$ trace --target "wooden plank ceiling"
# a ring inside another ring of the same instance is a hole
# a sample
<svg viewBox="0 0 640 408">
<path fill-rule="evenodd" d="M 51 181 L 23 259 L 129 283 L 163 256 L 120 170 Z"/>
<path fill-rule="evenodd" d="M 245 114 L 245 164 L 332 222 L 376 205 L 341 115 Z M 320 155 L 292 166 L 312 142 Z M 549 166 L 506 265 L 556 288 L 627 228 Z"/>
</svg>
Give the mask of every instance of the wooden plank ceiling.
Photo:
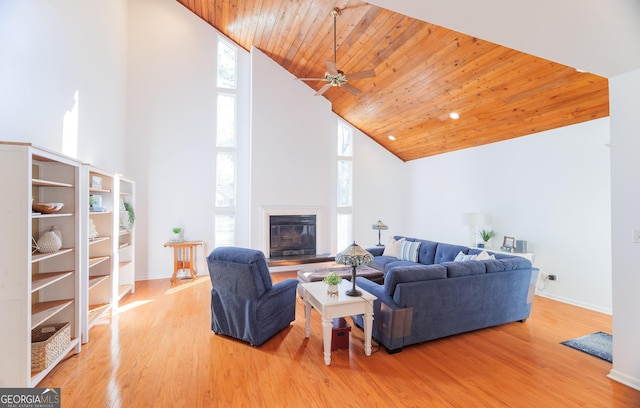
<svg viewBox="0 0 640 408">
<path fill-rule="evenodd" d="M 607 116 L 609 112 L 607 79 L 457 32 L 354 0 L 177 0 L 245 49 L 255 46 L 296 77 L 322 78 L 327 70 L 325 60 L 333 61 L 333 7 L 343 10 L 337 20 L 337 67 L 347 74 L 374 69 L 377 76 L 355 80 L 348 82 L 363 92 L 356 96 L 339 87 L 331 87 L 324 95 L 332 104 L 333 111 L 401 159 L 407 161 L 509 139 Z M 305 82 L 317 91 L 326 81 Z M 460 120 L 449 119 L 449 111 L 460 113 Z"/>
</svg>

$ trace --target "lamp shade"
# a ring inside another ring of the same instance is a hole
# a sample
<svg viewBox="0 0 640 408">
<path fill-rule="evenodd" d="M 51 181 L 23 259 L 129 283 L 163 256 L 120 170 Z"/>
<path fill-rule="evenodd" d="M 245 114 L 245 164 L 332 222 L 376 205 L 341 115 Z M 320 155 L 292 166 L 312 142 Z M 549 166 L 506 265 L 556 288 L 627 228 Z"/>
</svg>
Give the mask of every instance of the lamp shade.
<svg viewBox="0 0 640 408">
<path fill-rule="evenodd" d="M 372 229 L 377 230 L 387 230 L 388 228 L 389 227 L 380 220 L 379 219 L 376 223 L 372 224 Z"/>
<path fill-rule="evenodd" d="M 370 265 L 373 261 L 373 255 L 367 251 L 362 248 L 354 242 L 351 245 L 341 252 L 336 255 L 335 260 L 336 263 L 355 267 L 363 265 Z"/>
</svg>

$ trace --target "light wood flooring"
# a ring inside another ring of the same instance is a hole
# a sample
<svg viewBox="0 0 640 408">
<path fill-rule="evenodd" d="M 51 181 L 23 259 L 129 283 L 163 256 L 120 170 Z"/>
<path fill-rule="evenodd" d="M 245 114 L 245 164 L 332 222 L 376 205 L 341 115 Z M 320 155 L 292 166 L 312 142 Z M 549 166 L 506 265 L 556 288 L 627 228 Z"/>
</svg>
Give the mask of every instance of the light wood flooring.
<svg viewBox="0 0 640 408">
<path fill-rule="evenodd" d="M 611 316 L 538 297 L 534 300 L 532 316 L 524 323 L 513 323 L 407 347 L 401 353 L 390 355 L 382 346 L 369 357 L 364 356 L 361 330 L 352 327 L 350 349 L 333 351 L 331 366 L 325 366 L 323 361 L 320 317 L 314 310 L 310 339 L 304 337 L 304 313 L 301 300 L 297 299 L 296 319 L 292 325 L 258 348 L 214 333 L 210 329 L 209 293 L 211 286 L 208 276 L 201 276 L 194 282 L 185 279 L 172 288 L 168 279 L 136 282 L 136 293 L 124 299 L 119 313 L 90 329 L 90 343 L 83 345 L 81 354 L 69 356 L 40 383 L 38 387 L 62 387 L 62 407 L 426 407 L 640 407 L 640 392 L 606 378 L 612 364 L 559 344 L 563 341 L 597 331 L 611 332 Z M 275 273 L 274 280 L 293 277 L 294 273 Z"/>
</svg>

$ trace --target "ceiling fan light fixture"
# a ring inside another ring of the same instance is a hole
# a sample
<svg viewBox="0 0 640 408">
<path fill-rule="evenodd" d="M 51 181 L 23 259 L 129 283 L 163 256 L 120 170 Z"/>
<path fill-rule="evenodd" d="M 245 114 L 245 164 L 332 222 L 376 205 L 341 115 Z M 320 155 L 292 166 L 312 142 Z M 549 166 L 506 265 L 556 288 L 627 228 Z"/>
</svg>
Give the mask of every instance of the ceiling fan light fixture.
<svg viewBox="0 0 640 408">
<path fill-rule="evenodd" d="M 449 113 L 449 118 L 453 120 L 458 120 L 460 118 L 460 114 L 459 113 L 454 111 Z"/>
</svg>

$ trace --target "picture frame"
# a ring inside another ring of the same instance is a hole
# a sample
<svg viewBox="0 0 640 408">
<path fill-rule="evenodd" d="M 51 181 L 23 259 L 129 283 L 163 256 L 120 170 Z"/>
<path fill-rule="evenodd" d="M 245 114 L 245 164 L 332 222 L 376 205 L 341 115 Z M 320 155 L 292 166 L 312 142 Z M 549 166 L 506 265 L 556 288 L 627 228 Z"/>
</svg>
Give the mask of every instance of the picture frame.
<svg viewBox="0 0 640 408">
<path fill-rule="evenodd" d="M 119 211 L 126 211 L 126 207 L 125 207 L 123 198 L 120 198 L 119 201 Z"/>
<path fill-rule="evenodd" d="M 102 177 L 94 175 L 91 175 L 91 188 L 101 190 L 102 188 L 102 184 L 103 180 Z"/>
<path fill-rule="evenodd" d="M 511 249 L 515 248 L 515 239 L 514 237 L 504 236 L 502 247 L 503 248 L 507 248 Z"/>
</svg>

